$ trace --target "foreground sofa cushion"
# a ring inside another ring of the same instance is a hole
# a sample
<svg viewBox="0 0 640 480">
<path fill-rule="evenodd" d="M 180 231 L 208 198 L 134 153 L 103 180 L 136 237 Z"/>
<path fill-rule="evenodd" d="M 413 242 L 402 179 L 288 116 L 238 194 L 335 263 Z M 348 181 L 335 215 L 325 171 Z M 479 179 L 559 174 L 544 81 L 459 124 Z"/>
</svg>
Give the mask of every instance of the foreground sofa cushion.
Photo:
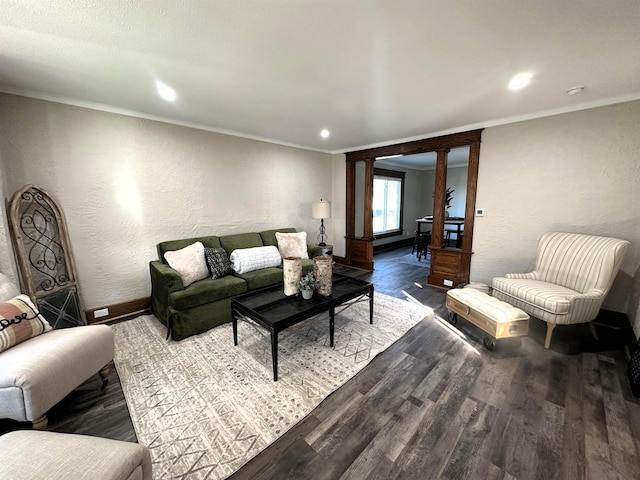
<svg viewBox="0 0 640 480">
<path fill-rule="evenodd" d="M 0 352 L 12 347 L 29 339 L 50 331 L 52 328 L 46 320 L 39 312 L 28 296 L 23 294 L 9 300 L 0 304 Z"/>
<path fill-rule="evenodd" d="M 50 480 L 152 480 L 152 466 L 149 450 L 144 446 L 137 443 L 120 441 L 84 435 L 51 432 L 31 431 L 14 431 L 0 436 L 0 478 L 19 480 L 45 479 Z"/>
</svg>

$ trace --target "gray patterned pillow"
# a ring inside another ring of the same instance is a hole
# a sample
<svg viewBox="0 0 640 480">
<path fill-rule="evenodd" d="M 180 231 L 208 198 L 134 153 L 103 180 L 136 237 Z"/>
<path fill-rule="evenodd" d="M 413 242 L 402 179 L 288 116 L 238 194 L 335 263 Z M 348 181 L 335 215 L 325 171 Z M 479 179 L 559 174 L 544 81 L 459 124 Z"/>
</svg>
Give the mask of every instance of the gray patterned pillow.
<svg viewBox="0 0 640 480">
<path fill-rule="evenodd" d="M 213 248 L 205 247 L 204 250 L 206 260 L 212 279 L 216 279 L 228 275 L 232 273 L 231 263 L 230 262 L 226 252 L 223 248 Z"/>
</svg>

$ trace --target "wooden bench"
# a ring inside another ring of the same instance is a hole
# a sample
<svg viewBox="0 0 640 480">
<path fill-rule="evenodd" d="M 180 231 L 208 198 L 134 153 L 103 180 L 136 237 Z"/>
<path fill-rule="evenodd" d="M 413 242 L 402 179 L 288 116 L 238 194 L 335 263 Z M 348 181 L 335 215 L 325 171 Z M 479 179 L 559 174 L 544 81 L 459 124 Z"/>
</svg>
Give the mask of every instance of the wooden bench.
<svg viewBox="0 0 640 480">
<path fill-rule="evenodd" d="M 456 323 L 458 315 L 477 326 L 490 336 L 484 338 L 484 346 L 490 350 L 494 349 L 496 339 L 524 336 L 528 334 L 530 316 L 523 311 L 505 302 L 473 288 L 459 288 L 447 290 L 446 305 L 449 311 L 449 322 Z"/>
</svg>

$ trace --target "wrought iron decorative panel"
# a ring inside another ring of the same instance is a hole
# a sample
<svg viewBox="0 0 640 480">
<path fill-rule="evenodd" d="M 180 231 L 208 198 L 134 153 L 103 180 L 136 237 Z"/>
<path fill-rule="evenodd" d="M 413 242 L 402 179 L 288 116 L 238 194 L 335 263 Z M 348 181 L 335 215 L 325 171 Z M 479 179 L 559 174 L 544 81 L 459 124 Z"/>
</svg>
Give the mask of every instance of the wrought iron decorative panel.
<svg viewBox="0 0 640 480">
<path fill-rule="evenodd" d="M 9 222 L 20 271 L 25 291 L 39 307 L 47 320 L 58 328 L 86 323 L 78 286 L 76 282 L 75 266 L 68 238 L 65 219 L 57 203 L 43 190 L 33 185 L 27 185 L 13 195 L 9 205 Z"/>
</svg>

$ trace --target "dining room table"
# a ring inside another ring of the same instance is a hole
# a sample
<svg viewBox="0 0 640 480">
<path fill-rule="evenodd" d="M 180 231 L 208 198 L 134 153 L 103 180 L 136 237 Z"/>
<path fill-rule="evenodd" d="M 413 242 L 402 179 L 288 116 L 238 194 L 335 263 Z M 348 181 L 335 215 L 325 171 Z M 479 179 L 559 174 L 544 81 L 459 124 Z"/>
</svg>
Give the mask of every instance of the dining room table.
<svg viewBox="0 0 640 480">
<path fill-rule="evenodd" d="M 456 234 L 456 248 L 462 248 L 462 236 L 464 229 L 464 218 L 460 217 L 450 217 L 444 220 L 445 231 L 450 231 Z M 433 222 L 433 216 L 426 216 L 421 218 L 416 219 L 416 231 L 418 236 L 420 235 L 422 228 L 421 228 L 423 224 L 427 225 L 431 225 Z M 447 229 L 446 226 L 452 226 L 456 229 Z"/>
</svg>

